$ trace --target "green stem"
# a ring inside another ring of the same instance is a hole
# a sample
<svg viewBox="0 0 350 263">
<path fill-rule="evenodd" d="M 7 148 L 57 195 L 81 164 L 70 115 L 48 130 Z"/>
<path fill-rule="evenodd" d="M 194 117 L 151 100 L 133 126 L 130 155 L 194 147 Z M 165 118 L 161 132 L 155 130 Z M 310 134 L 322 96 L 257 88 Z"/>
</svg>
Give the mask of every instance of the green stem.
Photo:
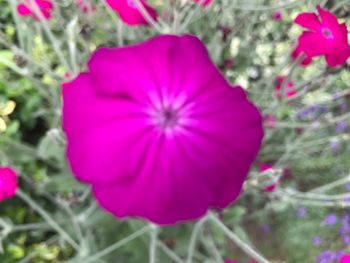
<svg viewBox="0 0 350 263">
<path fill-rule="evenodd" d="M 80 248 L 78 244 L 72 239 L 62 227 L 58 225 L 54 219 L 41 207 L 29 196 L 20 189 L 18 189 L 16 194 L 19 197 L 24 201 L 33 209 L 45 219 L 49 225 L 51 225 L 53 229 L 57 231 L 57 233 L 61 235 L 61 237 L 75 249 L 78 251 Z"/>
<path fill-rule="evenodd" d="M 150 237 L 149 256 L 149 263 L 156 263 L 156 257 L 157 243 L 157 239 L 158 231 L 157 226 L 156 226 L 152 224 L 150 226 L 151 230 Z"/>
<path fill-rule="evenodd" d="M 189 248 L 188 250 L 188 254 L 186 262 L 188 263 L 192 263 L 195 250 L 197 238 L 204 224 L 207 220 L 209 218 L 205 217 L 196 223 L 193 229 L 192 234 L 190 240 Z"/>
<path fill-rule="evenodd" d="M 80 262 L 88 263 L 91 262 L 96 262 L 96 261 L 112 252 L 126 244 L 135 239 L 150 231 L 150 227 L 148 226 L 146 226 L 141 229 L 128 236 L 121 240 L 97 253 L 94 255 L 87 257 L 89 258 L 80 259 L 79 263 Z M 73 262 L 75 261 L 70 261 Z"/>
<path fill-rule="evenodd" d="M 230 239 L 248 255 L 260 263 L 269 263 L 269 261 L 242 240 L 234 233 L 224 224 L 213 214 L 208 215 L 213 223 L 214 222 Z"/>
</svg>

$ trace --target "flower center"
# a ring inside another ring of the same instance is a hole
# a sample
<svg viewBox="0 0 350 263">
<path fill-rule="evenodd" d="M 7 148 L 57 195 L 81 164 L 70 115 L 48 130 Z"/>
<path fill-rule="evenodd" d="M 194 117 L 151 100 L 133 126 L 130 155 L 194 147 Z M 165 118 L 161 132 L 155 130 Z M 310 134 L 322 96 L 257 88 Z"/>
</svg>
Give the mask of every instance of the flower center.
<svg viewBox="0 0 350 263">
<path fill-rule="evenodd" d="M 156 117 L 158 125 L 163 129 L 174 129 L 179 123 L 179 114 L 176 109 L 173 108 L 169 106 L 169 107 L 159 110 Z"/>
<path fill-rule="evenodd" d="M 331 30 L 327 28 L 323 28 L 322 31 L 323 36 L 327 39 L 332 39 L 334 38 L 333 34 Z"/>
</svg>

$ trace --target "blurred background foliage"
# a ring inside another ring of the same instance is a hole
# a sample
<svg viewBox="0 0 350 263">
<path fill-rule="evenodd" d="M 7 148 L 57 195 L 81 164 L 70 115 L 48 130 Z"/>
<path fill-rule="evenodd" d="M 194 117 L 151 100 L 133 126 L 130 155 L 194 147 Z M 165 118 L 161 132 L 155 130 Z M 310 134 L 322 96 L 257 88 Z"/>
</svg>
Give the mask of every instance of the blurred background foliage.
<svg viewBox="0 0 350 263">
<path fill-rule="evenodd" d="M 184 5 L 172 0 L 150 0 L 160 13 L 164 31 L 170 33 L 189 33 L 197 35 L 205 42 L 214 61 L 230 81 L 246 88 L 250 97 L 260 108 L 264 116 L 273 116 L 275 120 L 273 126 L 267 122 L 264 146 L 252 171 L 238 202 L 219 214 L 225 225 L 272 262 L 317 262 L 327 250 L 340 254 L 348 249 L 350 232 L 347 228 L 350 191 L 349 132 L 350 81 L 349 64 L 333 69 L 327 68 L 323 59 L 316 59 L 312 65 L 306 68 L 297 67 L 289 58 L 302 29 L 292 23 L 295 16 L 302 11 L 314 11 L 317 4 L 322 4 L 349 25 L 350 17 L 350 1 L 216 0 L 207 8 L 202 8 L 189 1 Z M 128 27 L 101 1 L 88 1 L 96 7 L 96 11 L 88 14 L 82 12 L 73 0 L 55 1 L 54 19 L 44 25 L 30 18 L 16 16 L 15 7 L 18 2 L 14 0 L 0 1 L 0 164 L 14 166 L 20 175 L 20 187 L 24 194 L 0 204 L 0 263 L 29 262 L 147 262 L 149 246 L 147 223 L 136 220 L 118 221 L 97 207 L 87 187 L 76 182 L 71 175 L 65 159 L 65 141 L 60 125 L 60 86 L 63 81 L 85 68 L 85 63 L 92 51 L 98 46 L 119 46 L 144 40 L 157 33 L 153 28 Z M 159 262 L 185 262 L 192 238 L 197 238 L 193 262 L 221 262 L 228 257 L 244 263 L 250 260 L 217 226 L 206 221 L 201 221 L 159 229 L 157 257 Z M 276 99 L 274 88 L 279 75 L 287 75 L 297 88 L 297 97 Z M 265 186 L 278 180 L 278 187 L 272 192 L 263 191 Z M 274 168 L 262 173 L 257 168 L 264 163 L 273 164 Z M 68 242 L 64 233 L 73 238 L 74 242 Z M 274 19 L 276 12 L 280 12 L 281 20 Z M 338 262 L 335 257 L 323 262 Z"/>
</svg>

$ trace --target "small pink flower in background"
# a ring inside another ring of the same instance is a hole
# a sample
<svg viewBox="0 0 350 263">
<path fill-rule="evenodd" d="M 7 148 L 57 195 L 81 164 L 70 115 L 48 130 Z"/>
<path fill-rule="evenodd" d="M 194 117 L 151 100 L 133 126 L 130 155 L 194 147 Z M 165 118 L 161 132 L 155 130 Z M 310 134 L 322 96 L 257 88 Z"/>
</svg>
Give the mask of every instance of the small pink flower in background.
<svg viewBox="0 0 350 263">
<path fill-rule="evenodd" d="M 64 75 L 63 79 L 63 83 L 68 82 L 69 82 L 73 79 L 73 75 L 74 76 L 72 72 L 66 72 Z"/>
<path fill-rule="evenodd" d="M 221 68 L 224 69 L 233 69 L 234 65 L 234 60 L 231 58 L 227 58 L 229 59 L 225 59 L 222 64 Z"/>
<path fill-rule="evenodd" d="M 214 0 L 195 0 L 195 2 L 204 6 L 208 6 L 210 4 L 212 4 L 210 3 Z"/>
<path fill-rule="evenodd" d="M 277 184 L 275 183 L 270 185 L 269 185 L 264 188 L 264 191 L 267 192 L 274 192 L 276 190 L 277 186 Z"/>
<path fill-rule="evenodd" d="M 273 165 L 270 163 L 263 163 L 259 164 L 259 172 L 264 172 L 269 170 L 273 168 Z M 278 182 L 274 183 L 268 185 L 264 187 L 264 191 L 268 192 L 272 192 L 277 188 L 277 184 Z"/>
<path fill-rule="evenodd" d="M 23 16 L 32 16 L 37 20 L 41 20 L 35 12 L 35 7 L 33 1 L 29 0 L 25 0 L 17 6 L 17 10 L 20 15 Z M 52 1 L 50 0 L 34 0 L 36 4 L 38 9 L 42 12 L 43 17 L 47 20 L 51 19 L 54 6 Z"/>
<path fill-rule="evenodd" d="M 10 198 L 14 196 L 18 188 L 17 181 L 17 175 L 15 171 L 12 168 L 8 167 L 1 167 L 0 165 L 0 202 L 1 202 L 5 199 Z"/>
<path fill-rule="evenodd" d="M 277 118 L 274 116 L 270 114 L 266 114 L 264 117 L 264 123 L 267 128 L 275 129 L 277 125 Z"/>
<path fill-rule="evenodd" d="M 127 24 L 130 26 L 145 25 L 149 25 L 149 24 L 146 20 L 143 15 L 138 8 L 134 0 L 105 0 L 110 7 L 119 14 L 120 18 Z M 149 6 L 145 0 L 140 0 L 140 2 L 143 6 L 145 9 L 154 20 L 157 20 L 157 12 L 150 6 Z"/>
<path fill-rule="evenodd" d="M 350 254 L 348 254 L 343 256 L 342 256 L 339 263 L 350 263 Z"/>
<path fill-rule="evenodd" d="M 296 94 L 297 93 L 295 89 L 294 84 L 292 81 L 288 80 L 286 76 L 279 76 L 276 78 L 275 91 L 275 96 L 277 99 L 286 98 L 294 97 Z M 282 86 L 284 85 L 285 87 Z M 283 89 L 284 87 L 284 91 Z"/>
<path fill-rule="evenodd" d="M 269 163 L 263 163 L 259 164 L 259 171 L 262 172 L 269 170 L 273 168 L 273 165 Z"/>
<path fill-rule="evenodd" d="M 139 44 L 117 48 L 100 48 L 92 56 L 88 64 L 88 71 L 79 75 L 76 79 L 63 85 L 63 124 L 68 143 L 67 156 L 73 173 L 80 181 L 91 184 L 94 195 L 101 206 L 119 218 L 140 217 L 163 225 L 201 218 L 210 207 L 224 209 L 238 197 L 249 170 L 260 148 L 263 136 L 262 119 L 258 110 L 247 98 L 245 91 L 240 87 L 231 87 L 211 60 L 205 47 L 198 38 L 188 35 L 182 36 L 162 35 Z"/>
<path fill-rule="evenodd" d="M 274 11 L 273 19 L 278 22 L 282 20 L 282 12 L 280 11 L 276 11 L 275 13 Z"/>
<path fill-rule="evenodd" d="M 220 26 L 219 29 L 220 33 L 221 31 L 222 37 L 222 41 L 226 42 L 227 41 L 229 36 L 232 32 L 232 29 L 226 26 Z"/>
<path fill-rule="evenodd" d="M 92 13 L 96 11 L 96 6 L 95 6 L 91 3 L 90 3 L 86 0 L 76 0 L 76 3 L 82 12 L 88 14 Z"/>
<path fill-rule="evenodd" d="M 350 47 L 348 43 L 348 31 L 345 23 L 339 23 L 336 16 L 330 12 L 325 10 L 319 6 L 317 6 L 319 16 L 314 13 L 302 13 L 297 16 L 294 21 L 301 26 L 309 30 L 308 31 L 304 31 L 298 40 L 298 45 L 293 55 L 294 58 L 298 57 L 301 53 L 305 53 L 307 61 L 303 63 L 305 64 L 313 58 L 313 57 L 324 56 L 329 67 L 334 67 L 345 64 L 350 54 Z"/>
</svg>

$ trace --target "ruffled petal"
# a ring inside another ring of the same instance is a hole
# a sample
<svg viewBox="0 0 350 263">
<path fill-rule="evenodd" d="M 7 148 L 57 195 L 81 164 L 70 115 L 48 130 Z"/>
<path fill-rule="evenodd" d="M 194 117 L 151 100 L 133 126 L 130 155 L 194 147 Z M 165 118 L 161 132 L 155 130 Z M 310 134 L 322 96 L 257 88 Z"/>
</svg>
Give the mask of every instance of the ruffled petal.
<svg viewBox="0 0 350 263">
<path fill-rule="evenodd" d="M 331 31 L 332 31 L 336 30 L 339 25 L 338 21 L 336 16 L 330 12 L 322 8 L 321 8 L 318 4 L 317 9 L 320 15 L 322 22 L 322 26 L 328 27 Z"/>
<path fill-rule="evenodd" d="M 314 13 L 301 13 L 295 18 L 294 22 L 305 28 L 315 31 L 316 31 L 320 30 L 321 26 L 320 22 L 316 14 Z"/>
<path fill-rule="evenodd" d="M 20 15 L 25 16 L 31 15 L 31 11 L 27 6 L 27 5 L 22 3 L 17 6 L 17 10 Z"/>
<path fill-rule="evenodd" d="M 345 64 L 350 55 L 350 46 L 348 45 L 337 45 L 327 54 L 326 55 L 326 61 L 328 65 L 328 66 L 333 67 L 339 66 Z"/>
<path fill-rule="evenodd" d="M 131 1 L 133 0 L 106 0 L 107 4 L 114 10 L 118 13 L 120 17 L 124 22 L 130 26 L 143 25 L 148 25 L 148 24 L 147 20 L 143 17 L 142 13 L 138 10 L 137 6 Z M 143 0 L 140 1 L 148 13 L 153 19 L 153 20 L 157 20 L 157 12 L 149 5 Z"/>
</svg>

